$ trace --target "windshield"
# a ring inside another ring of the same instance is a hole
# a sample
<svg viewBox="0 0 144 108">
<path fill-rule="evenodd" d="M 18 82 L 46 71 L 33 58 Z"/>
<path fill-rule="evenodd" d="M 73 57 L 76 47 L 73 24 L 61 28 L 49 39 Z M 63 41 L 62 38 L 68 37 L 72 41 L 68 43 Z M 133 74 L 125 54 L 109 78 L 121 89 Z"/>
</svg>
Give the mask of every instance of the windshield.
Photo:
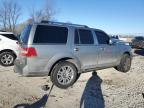
<svg viewBox="0 0 144 108">
<path fill-rule="evenodd" d="M 22 32 L 20 36 L 20 42 L 24 43 L 25 44 L 29 43 L 28 42 L 28 39 L 29 37 L 32 25 L 27 25 Z"/>
</svg>

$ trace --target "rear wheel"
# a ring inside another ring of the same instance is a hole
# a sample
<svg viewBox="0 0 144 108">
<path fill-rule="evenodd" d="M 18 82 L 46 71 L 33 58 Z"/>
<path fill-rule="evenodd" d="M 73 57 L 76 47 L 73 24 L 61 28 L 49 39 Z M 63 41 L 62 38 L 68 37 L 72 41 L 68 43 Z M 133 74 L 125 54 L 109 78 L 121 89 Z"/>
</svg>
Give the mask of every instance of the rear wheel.
<svg viewBox="0 0 144 108">
<path fill-rule="evenodd" d="M 14 63 L 14 61 L 16 57 L 12 52 L 2 52 L 0 55 L 0 64 L 3 66 L 12 66 Z"/>
<path fill-rule="evenodd" d="M 126 54 L 125 53 L 122 57 L 119 65 L 115 67 L 115 69 L 121 72 L 128 72 L 130 70 L 131 66 L 131 59 L 130 55 Z"/>
<path fill-rule="evenodd" d="M 72 63 L 65 61 L 61 62 L 60 62 L 57 64 L 56 65 L 53 70 L 50 77 L 52 82 L 55 83 L 53 84 L 60 88 L 65 89 L 73 85 L 75 82 L 77 78 L 77 72 L 76 68 Z"/>
</svg>

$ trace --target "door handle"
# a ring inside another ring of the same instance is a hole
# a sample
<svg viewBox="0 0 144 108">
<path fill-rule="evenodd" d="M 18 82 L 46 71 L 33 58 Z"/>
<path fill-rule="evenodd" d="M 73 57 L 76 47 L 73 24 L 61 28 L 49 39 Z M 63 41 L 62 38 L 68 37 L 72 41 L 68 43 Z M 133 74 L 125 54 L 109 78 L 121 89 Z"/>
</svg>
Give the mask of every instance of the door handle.
<svg viewBox="0 0 144 108">
<path fill-rule="evenodd" d="M 79 51 L 79 48 L 74 48 L 74 51 Z"/>
<path fill-rule="evenodd" d="M 101 47 L 100 50 L 105 51 L 105 48 L 103 47 Z"/>
</svg>

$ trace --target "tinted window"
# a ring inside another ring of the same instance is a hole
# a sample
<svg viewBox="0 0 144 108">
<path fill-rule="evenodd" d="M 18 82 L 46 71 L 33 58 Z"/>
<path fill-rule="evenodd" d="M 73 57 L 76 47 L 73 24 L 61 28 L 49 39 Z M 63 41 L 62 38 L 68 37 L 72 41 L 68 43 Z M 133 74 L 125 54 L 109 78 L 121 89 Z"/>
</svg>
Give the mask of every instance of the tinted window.
<svg viewBox="0 0 144 108">
<path fill-rule="evenodd" d="M 135 37 L 135 39 L 140 40 L 144 40 L 144 37 Z"/>
<path fill-rule="evenodd" d="M 63 27 L 49 26 L 44 25 L 41 25 L 37 26 L 37 27 L 34 39 L 34 43 L 54 43 L 65 44 L 67 42 L 68 30 L 67 28 Z"/>
<path fill-rule="evenodd" d="M 79 28 L 78 33 L 79 31 L 80 44 L 94 44 L 93 36 L 91 32 L 92 31 L 86 30 L 81 30 L 83 29 L 80 30 Z"/>
<path fill-rule="evenodd" d="M 75 30 L 75 39 L 74 43 L 77 44 L 79 44 L 79 37 L 78 32 L 79 31 Z"/>
<path fill-rule="evenodd" d="M 25 27 L 20 36 L 20 41 L 24 43 L 25 44 L 29 43 L 28 42 L 28 40 L 32 26 L 33 25 L 29 25 Z"/>
<path fill-rule="evenodd" d="M 109 36 L 105 33 L 100 31 L 95 31 L 98 41 L 99 44 L 109 44 L 109 40 L 110 40 Z"/>
<path fill-rule="evenodd" d="M 18 38 L 13 34 L 0 34 L 3 36 L 10 39 L 14 40 L 18 40 Z"/>
</svg>

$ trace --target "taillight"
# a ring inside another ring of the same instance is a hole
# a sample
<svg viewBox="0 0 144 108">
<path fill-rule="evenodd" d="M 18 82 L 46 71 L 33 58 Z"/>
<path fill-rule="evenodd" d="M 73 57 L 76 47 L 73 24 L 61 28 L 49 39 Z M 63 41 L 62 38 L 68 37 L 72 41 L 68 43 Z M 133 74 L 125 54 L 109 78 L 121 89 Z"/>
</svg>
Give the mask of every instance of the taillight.
<svg viewBox="0 0 144 108">
<path fill-rule="evenodd" d="M 20 55 L 23 56 L 29 57 L 33 57 L 37 56 L 37 53 L 35 48 L 31 47 L 27 48 L 21 48 L 21 52 Z"/>
</svg>

